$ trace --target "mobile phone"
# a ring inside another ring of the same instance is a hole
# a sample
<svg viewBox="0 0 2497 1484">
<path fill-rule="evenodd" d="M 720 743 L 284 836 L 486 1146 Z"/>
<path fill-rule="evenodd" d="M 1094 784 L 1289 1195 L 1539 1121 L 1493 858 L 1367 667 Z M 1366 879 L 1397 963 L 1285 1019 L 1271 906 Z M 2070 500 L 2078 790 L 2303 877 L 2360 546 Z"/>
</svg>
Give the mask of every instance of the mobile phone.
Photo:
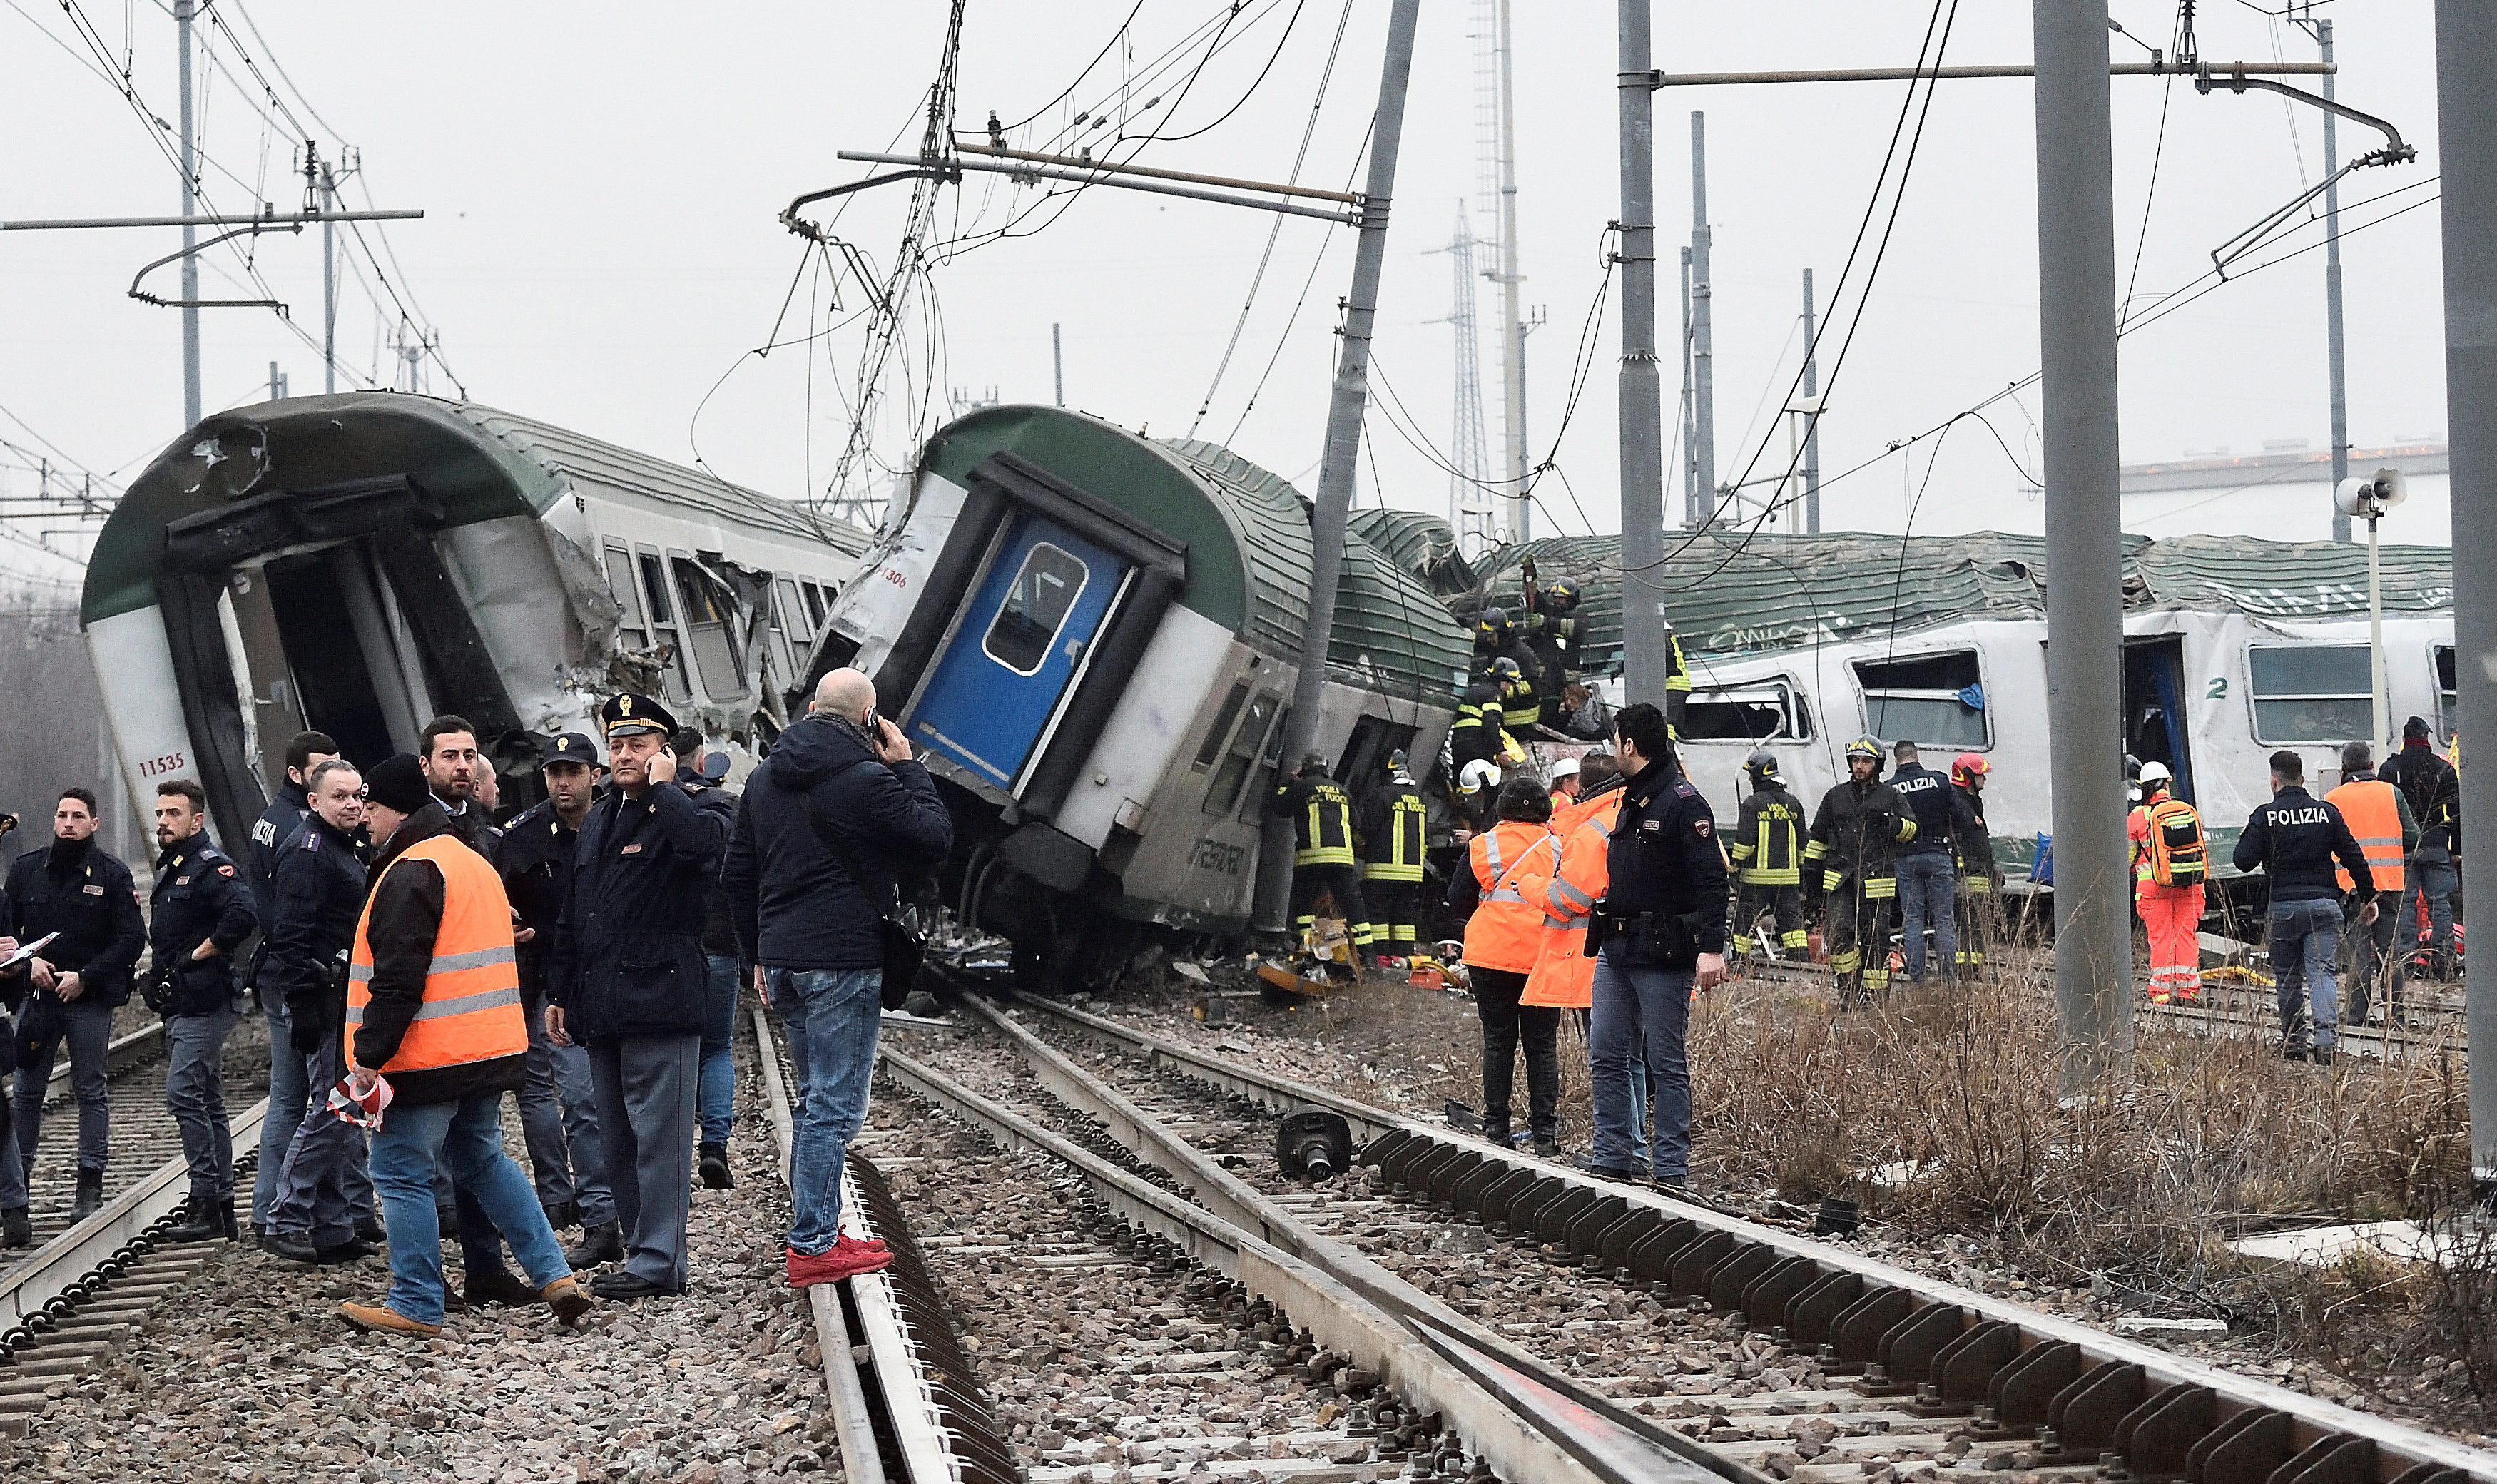
<svg viewBox="0 0 2497 1484">
<path fill-rule="evenodd" d="M 865 714 L 862 724 L 865 730 L 871 738 L 880 737 L 882 719 L 879 712 L 874 707 L 870 707 Z"/>
</svg>

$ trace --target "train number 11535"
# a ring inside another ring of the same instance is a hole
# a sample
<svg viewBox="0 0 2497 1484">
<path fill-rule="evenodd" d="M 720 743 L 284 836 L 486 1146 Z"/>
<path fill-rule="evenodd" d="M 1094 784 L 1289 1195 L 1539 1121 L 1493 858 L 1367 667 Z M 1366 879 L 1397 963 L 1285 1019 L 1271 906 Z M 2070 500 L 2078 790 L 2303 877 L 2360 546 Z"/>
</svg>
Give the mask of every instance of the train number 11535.
<svg viewBox="0 0 2497 1484">
<path fill-rule="evenodd" d="M 178 773 L 185 765 L 185 754 L 179 750 L 172 753 L 144 760 L 139 765 L 139 774 L 142 779 Z"/>
</svg>

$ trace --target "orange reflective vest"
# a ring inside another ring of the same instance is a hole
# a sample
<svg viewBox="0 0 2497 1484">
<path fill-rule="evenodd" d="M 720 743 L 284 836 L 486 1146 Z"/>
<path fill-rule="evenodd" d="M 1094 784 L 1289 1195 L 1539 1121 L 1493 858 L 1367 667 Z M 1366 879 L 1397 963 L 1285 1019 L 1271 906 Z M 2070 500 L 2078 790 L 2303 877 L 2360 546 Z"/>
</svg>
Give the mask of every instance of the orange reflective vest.
<svg viewBox="0 0 2497 1484">
<path fill-rule="evenodd" d="M 388 1074 L 434 1069 L 524 1055 L 528 1038 L 519 987 L 510 906 L 499 877 L 483 856 L 445 834 L 418 842 L 391 864 L 390 870 L 410 860 L 429 861 L 443 873 L 444 909 L 421 1003 L 391 1059 L 376 1070 Z M 369 895 L 355 934 L 348 988 L 345 1037 L 347 1063 L 354 1066 L 354 1036 L 365 1017 L 374 966 L 368 931 L 372 899 Z"/>
<path fill-rule="evenodd" d="M 1536 858 L 1549 855 L 1553 837 L 1541 824 L 1503 820 L 1491 831 L 1474 837 L 1469 845 L 1470 863 L 1481 891 L 1479 902 L 1465 929 L 1463 962 L 1470 966 L 1523 973 L 1533 969 L 1542 912 L 1518 890 L 1517 877 L 1536 868 Z"/>
<path fill-rule="evenodd" d="M 2324 799 L 2340 810 L 2349 829 L 2364 854 L 2377 891 L 2399 895 L 2405 888 L 2404 857 L 2405 852 L 2397 792 L 2393 784 L 2369 777 L 2345 783 L 2329 792 Z M 2336 866 L 2335 870 L 2342 891 L 2351 892 L 2355 886 L 2346 869 Z"/>
<path fill-rule="evenodd" d="M 1541 932 L 1536 961 L 1520 1004 L 1582 1009 L 1591 1007 L 1595 960 L 1584 955 L 1587 926 L 1594 902 L 1602 897 L 1609 882 L 1607 850 L 1624 791 L 1617 788 L 1572 807 L 1565 818 L 1556 816 L 1560 843 L 1551 871 L 1530 893 L 1542 906 Z"/>
</svg>

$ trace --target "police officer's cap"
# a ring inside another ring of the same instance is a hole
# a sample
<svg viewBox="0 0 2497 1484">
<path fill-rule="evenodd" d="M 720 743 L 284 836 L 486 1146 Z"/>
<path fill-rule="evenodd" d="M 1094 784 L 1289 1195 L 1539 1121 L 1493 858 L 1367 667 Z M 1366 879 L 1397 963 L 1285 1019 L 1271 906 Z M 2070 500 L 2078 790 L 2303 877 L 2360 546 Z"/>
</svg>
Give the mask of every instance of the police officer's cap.
<svg viewBox="0 0 2497 1484">
<path fill-rule="evenodd" d="M 562 763 L 575 763 L 593 768 L 601 766 L 596 745 L 587 735 L 577 732 L 568 732 L 548 739 L 543 747 L 540 762 L 541 768 Z"/>
<path fill-rule="evenodd" d="M 647 696 L 633 693 L 623 693 L 613 697 L 600 708 L 599 716 L 602 730 L 608 739 L 655 733 L 664 737 L 678 730 L 678 721 L 660 703 Z"/>
</svg>

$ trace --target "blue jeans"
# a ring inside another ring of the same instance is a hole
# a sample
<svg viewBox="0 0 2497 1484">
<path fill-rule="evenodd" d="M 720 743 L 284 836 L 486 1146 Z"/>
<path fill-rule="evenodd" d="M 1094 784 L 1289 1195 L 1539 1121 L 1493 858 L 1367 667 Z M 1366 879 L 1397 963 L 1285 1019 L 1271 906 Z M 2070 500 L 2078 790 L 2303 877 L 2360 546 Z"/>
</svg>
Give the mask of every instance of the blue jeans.
<svg viewBox="0 0 2497 1484">
<path fill-rule="evenodd" d="M 445 1297 L 433 1181 L 437 1157 L 447 1160 L 457 1186 L 474 1195 L 510 1245 L 531 1286 L 541 1289 L 572 1272 L 528 1181 L 502 1149 L 498 1093 L 451 1103 L 391 1106 L 371 1146 L 371 1169 L 391 1234 L 389 1248 L 392 1278 L 387 1306 L 404 1318 L 433 1325 L 442 1322 Z"/>
<path fill-rule="evenodd" d="M 2453 900 L 2459 887 L 2458 873 L 2448 855 L 2439 850 L 2440 859 L 2418 858 L 2410 864 L 2394 945 L 2406 962 L 2415 947 L 2418 898 L 2424 894 L 2429 903 L 2429 948 L 2439 965 L 2450 965 L 2453 919 Z"/>
<path fill-rule="evenodd" d="M 1642 1047 L 1654 1087 L 1653 1171 L 1659 1179 L 1687 1176 L 1691 1093 L 1684 1043 L 1694 971 L 1623 963 L 1617 944 L 1606 944 L 1594 971 L 1590 1056 L 1595 1116 L 1594 1163 L 1609 1168 L 1631 1168 L 1637 1152 L 1631 1082 L 1634 1052 Z"/>
<path fill-rule="evenodd" d="M 734 1086 L 733 1035 L 740 999 L 740 959 L 705 952 L 709 983 L 700 1051 L 697 1107 L 701 1144 L 726 1146 L 731 1134 Z"/>
<path fill-rule="evenodd" d="M 18 1072 L 15 1093 L 14 1125 L 19 1151 L 30 1169 L 36 1157 L 44 1102 L 56 1051 L 65 1044 L 72 1069 L 71 1088 L 79 1112 L 76 1165 L 79 1172 L 100 1175 L 106 1166 L 111 1145 L 108 1056 L 113 1008 L 89 997 L 57 1006 L 65 1028 L 58 1034 L 42 1038 L 34 1050 L 38 1070 Z M 33 1011 L 31 995 L 19 1018 Z"/>
<path fill-rule="evenodd" d="M 2337 1019 L 2336 953 L 2343 921 L 2341 905 L 2335 899 L 2271 902 L 2269 913 L 2268 947 L 2285 1038 L 2291 1044 L 2307 1039 L 2316 1050 L 2329 1050 L 2334 1043 Z"/>
<path fill-rule="evenodd" d="M 799 1080 L 800 1106 L 793 1143 L 790 1180 L 793 1213 L 786 1245 L 794 1252 L 810 1256 L 829 1250 L 838 1239 L 841 1178 L 848 1145 L 863 1126 L 869 1104 L 881 1009 L 881 969 L 799 970 L 774 968 L 767 973 L 772 1004 L 781 1015 Z"/>
<path fill-rule="evenodd" d="M 1928 852 L 1900 855 L 1895 862 L 1897 891 L 1902 905 L 1907 975 L 1921 981 L 1927 964 L 1926 931 L 1930 925 L 1933 934 L 1933 950 L 1940 967 L 1956 963 L 1955 872 L 1951 856 Z"/>
</svg>

